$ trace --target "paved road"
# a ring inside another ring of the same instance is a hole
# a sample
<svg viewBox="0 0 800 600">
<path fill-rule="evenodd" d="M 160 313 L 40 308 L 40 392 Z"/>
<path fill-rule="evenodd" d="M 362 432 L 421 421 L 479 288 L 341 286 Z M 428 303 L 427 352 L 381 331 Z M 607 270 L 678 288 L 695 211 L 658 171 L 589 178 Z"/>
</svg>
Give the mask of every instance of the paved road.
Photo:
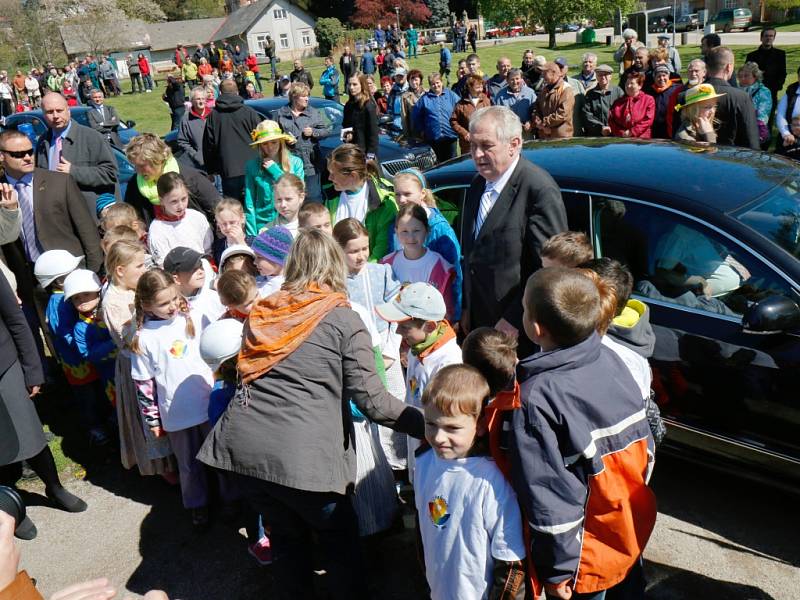
<svg viewBox="0 0 800 600">
<path fill-rule="evenodd" d="M 74 516 L 37 505 L 29 510 L 41 533 L 35 541 L 21 542 L 23 567 L 39 580 L 40 589 L 47 594 L 78 580 L 104 575 L 137 597 L 152 588 L 165 588 L 172 598 L 196 600 L 268 598 L 271 584 L 269 567 L 258 567 L 246 553 L 244 539 L 231 527 L 216 523 L 208 534 L 194 535 L 181 508 L 178 492 L 155 478 L 141 478 L 108 465 L 94 470 L 86 481 L 75 482 L 71 487 L 90 502 L 90 511 Z M 660 514 L 656 530 L 645 554 L 649 588 L 648 597 L 654 600 L 769 600 L 795 600 L 800 579 L 800 530 L 796 497 L 660 456 L 652 483 L 659 497 Z M 424 587 L 417 569 L 412 534 L 402 530 L 370 544 L 367 565 L 371 587 L 381 599 L 408 600 L 424 598 Z"/>
</svg>

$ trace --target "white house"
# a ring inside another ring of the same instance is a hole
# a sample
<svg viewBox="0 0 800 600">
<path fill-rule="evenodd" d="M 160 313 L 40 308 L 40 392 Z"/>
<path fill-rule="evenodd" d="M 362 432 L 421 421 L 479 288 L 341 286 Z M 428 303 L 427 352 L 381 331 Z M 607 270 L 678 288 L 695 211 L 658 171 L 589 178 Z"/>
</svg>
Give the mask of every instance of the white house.
<svg viewBox="0 0 800 600">
<path fill-rule="evenodd" d="M 314 29 L 315 19 L 291 0 L 259 0 L 237 8 L 231 12 L 222 26 L 213 34 L 213 39 L 218 41 L 227 40 L 230 44 L 243 46 L 259 55 L 263 55 L 268 33 L 275 42 L 277 55 L 283 60 L 290 61 L 294 59 L 314 55 L 317 45 Z"/>
</svg>

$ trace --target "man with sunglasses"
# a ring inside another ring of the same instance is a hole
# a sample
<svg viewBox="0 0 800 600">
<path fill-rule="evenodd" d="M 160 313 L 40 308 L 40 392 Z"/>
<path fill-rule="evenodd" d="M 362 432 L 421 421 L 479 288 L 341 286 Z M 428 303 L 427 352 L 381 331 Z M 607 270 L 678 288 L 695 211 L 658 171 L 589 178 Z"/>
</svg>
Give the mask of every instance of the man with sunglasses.
<svg viewBox="0 0 800 600">
<path fill-rule="evenodd" d="M 117 164 L 110 146 L 103 135 L 91 128 L 72 121 L 68 104 L 63 96 L 57 93 L 46 94 L 42 102 L 43 117 L 48 129 L 39 139 L 36 146 L 36 165 L 41 168 L 71 175 L 83 195 L 91 215 L 96 222 L 96 198 L 106 192 L 120 199 Z"/>
<path fill-rule="evenodd" d="M 34 307 L 36 285 L 33 273 L 33 265 L 40 254 L 48 250 L 63 249 L 76 256 L 84 256 L 86 268 L 96 272 L 100 271 L 103 261 L 99 235 L 94 220 L 74 179 L 68 174 L 36 168 L 32 144 L 26 135 L 16 130 L 7 130 L 0 133 L 0 164 L 4 172 L 0 180 L 0 213 L 9 210 L 18 202 L 20 219 L 19 235 L 14 240 L 0 240 L 5 243 L 1 246 L 5 261 L 17 279 L 19 297 L 25 307 Z"/>
</svg>

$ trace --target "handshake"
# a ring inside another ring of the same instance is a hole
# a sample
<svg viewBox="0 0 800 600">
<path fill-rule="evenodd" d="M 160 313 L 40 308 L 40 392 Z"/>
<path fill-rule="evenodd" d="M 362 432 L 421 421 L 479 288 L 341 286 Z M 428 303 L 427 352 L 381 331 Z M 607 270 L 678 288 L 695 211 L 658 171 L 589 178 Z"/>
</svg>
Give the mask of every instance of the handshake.
<svg viewBox="0 0 800 600">
<path fill-rule="evenodd" d="M 0 485 L 0 598 L 12 598 L 22 600 L 43 600 L 30 577 L 24 571 L 18 572 L 20 553 L 13 540 L 15 535 L 21 539 L 33 539 L 35 535 L 35 528 L 27 517 L 25 504 L 14 489 Z M 116 589 L 110 585 L 106 577 L 75 584 L 53 594 L 49 600 L 106 600 L 116 597 Z M 167 595 L 161 591 L 150 591 L 144 596 L 145 600 L 169 600 Z"/>
</svg>

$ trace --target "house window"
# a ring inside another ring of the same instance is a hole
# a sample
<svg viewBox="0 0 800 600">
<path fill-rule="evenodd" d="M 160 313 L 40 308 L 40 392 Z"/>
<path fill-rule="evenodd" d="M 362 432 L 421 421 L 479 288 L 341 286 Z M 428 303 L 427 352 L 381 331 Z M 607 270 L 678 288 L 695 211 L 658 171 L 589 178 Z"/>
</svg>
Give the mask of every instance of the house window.
<svg viewBox="0 0 800 600">
<path fill-rule="evenodd" d="M 259 48 L 260 53 L 266 53 L 266 48 L 268 47 L 267 34 L 258 35 L 256 39 L 257 43 L 257 47 Z"/>
<path fill-rule="evenodd" d="M 724 3 L 724 8 L 728 9 L 737 8 L 740 4 L 739 0 L 725 0 Z"/>
<path fill-rule="evenodd" d="M 274 19 L 278 20 L 281 19 L 287 19 L 287 11 L 284 9 L 274 9 L 273 11 L 273 15 Z"/>
<path fill-rule="evenodd" d="M 280 34 L 279 39 L 279 47 L 282 49 L 288 49 L 289 47 L 289 43 L 288 34 L 282 33 L 284 34 Z"/>
<path fill-rule="evenodd" d="M 304 46 L 310 46 L 312 45 L 311 38 L 311 30 L 305 30 L 301 32 L 302 40 L 302 42 Z"/>
</svg>

